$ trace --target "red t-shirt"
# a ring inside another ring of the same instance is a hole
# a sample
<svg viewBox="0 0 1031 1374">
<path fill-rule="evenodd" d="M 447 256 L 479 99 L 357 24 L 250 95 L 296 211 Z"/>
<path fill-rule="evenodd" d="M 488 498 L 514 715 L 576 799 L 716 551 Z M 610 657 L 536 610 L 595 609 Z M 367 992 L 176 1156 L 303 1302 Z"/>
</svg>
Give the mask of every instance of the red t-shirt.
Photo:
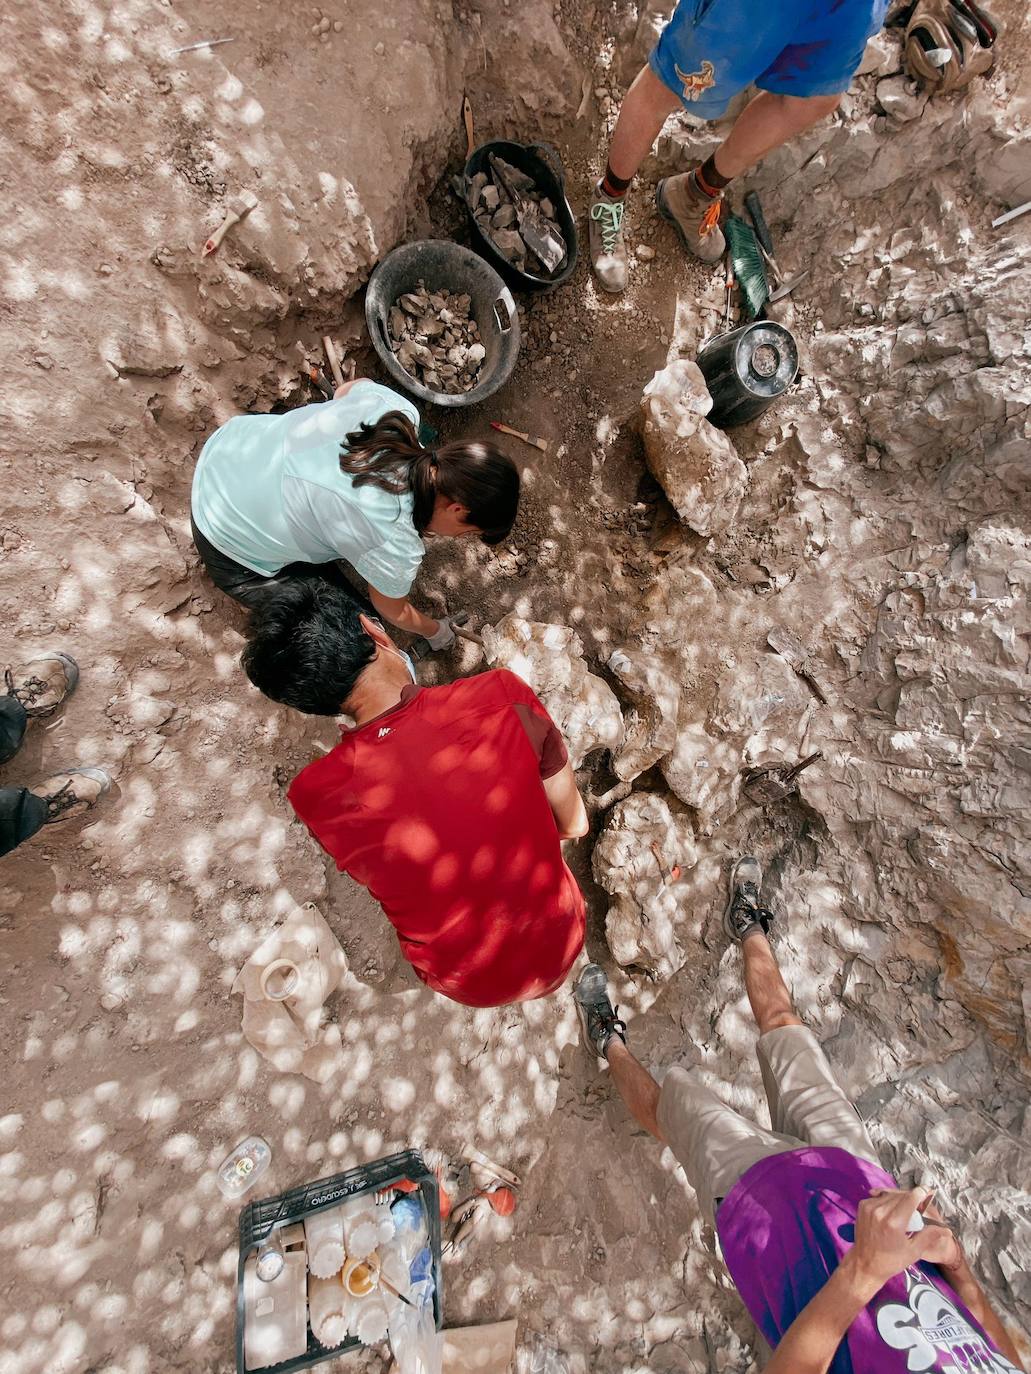
<svg viewBox="0 0 1031 1374">
<path fill-rule="evenodd" d="M 287 793 L 297 814 L 340 868 L 371 891 L 396 929 L 403 952 L 428 987 L 470 1006 L 492 1006 L 544 996 L 559 987 L 584 943 L 584 900 L 562 857 L 558 831 L 541 782 L 562 769 L 568 756 L 555 726 L 534 693 L 512 672 L 496 670 L 442 687 L 406 687 L 397 706 L 356 729 L 343 731 L 340 745 L 302 770 Z"/>
</svg>

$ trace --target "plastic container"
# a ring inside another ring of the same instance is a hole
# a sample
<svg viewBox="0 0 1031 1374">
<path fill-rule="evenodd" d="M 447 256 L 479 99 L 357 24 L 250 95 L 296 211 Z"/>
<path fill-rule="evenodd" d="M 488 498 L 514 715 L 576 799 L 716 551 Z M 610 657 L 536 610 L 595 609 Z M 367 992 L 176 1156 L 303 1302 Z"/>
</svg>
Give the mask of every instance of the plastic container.
<svg viewBox="0 0 1031 1374">
<path fill-rule="evenodd" d="M 520 330 L 514 299 L 501 277 L 482 257 L 458 244 L 443 240 L 421 240 L 398 247 L 377 265 L 369 281 L 365 302 L 366 318 L 373 346 L 389 374 L 411 395 L 442 407 L 456 408 L 474 405 L 490 397 L 507 381 L 515 367 L 520 345 Z M 451 292 L 469 293 L 472 313 L 486 352 L 478 384 L 466 393 L 452 394 L 430 390 L 402 367 L 391 349 L 388 328 L 388 312 L 402 293 L 415 290 L 420 279 L 431 292 L 445 288 Z"/>
<path fill-rule="evenodd" d="M 420 1152 L 406 1151 L 281 1194 L 251 1202 L 240 1214 L 237 1295 L 236 1357 L 238 1374 L 257 1374 L 254 1367 L 247 1371 L 244 1360 L 245 1309 L 244 1304 L 244 1271 L 258 1249 L 274 1228 L 288 1226 L 314 1214 L 337 1207 L 347 1199 L 378 1191 L 407 1178 L 417 1185 L 417 1192 L 410 1195 L 421 1197 L 429 1230 L 426 1266 L 433 1280 L 432 1316 L 438 1331 L 443 1321 L 443 1286 L 438 1184 L 435 1175 L 426 1167 Z M 306 1352 L 275 1365 L 276 1374 L 290 1374 L 359 1347 L 362 1343 L 352 1336 L 330 1350 L 319 1345 L 308 1328 Z"/>
<path fill-rule="evenodd" d="M 575 270 L 578 254 L 578 239 L 575 219 L 565 193 L 564 174 L 559 154 L 552 145 L 543 143 L 523 144 L 495 139 L 476 148 L 467 161 L 464 172 L 463 191 L 474 247 L 496 268 L 503 278 L 518 289 L 540 293 L 549 292 L 567 281 Z M 516 167 L 531 177 L 542 194 L 552 201 L 555 217 L 567 245 L 567 263 L 552 277 L 539 277 L 515 269 L 477 224 L 468 203 L 468 186 L 471 179 L 480 172 L 490 174 L 489 157 L 491 153 Z"/>
<path fill-rule="evenodd" d="M 258 1136 L 250 1136 L 243 1141 L 217 1166 L 216 1177 L 217 1185 L 223 1196 L 230 1200 L 237 1199 L 247 1192 L 262 1176 L 269 1166 L 272 1156 L 271 1148 L 264 1139 Z"/>
<path fill-rule="evenodd" d="M 698 355 L 697 361 L 713 401 L 713 407 L 707 418 L 715 426 L 726 429 L 755 419 L 792 385 L 798 375 L 798 349 L 793 336 L 785 327 L 772 321 L 755 321 L 720 335 L 706 343 Z"/>
</svg>

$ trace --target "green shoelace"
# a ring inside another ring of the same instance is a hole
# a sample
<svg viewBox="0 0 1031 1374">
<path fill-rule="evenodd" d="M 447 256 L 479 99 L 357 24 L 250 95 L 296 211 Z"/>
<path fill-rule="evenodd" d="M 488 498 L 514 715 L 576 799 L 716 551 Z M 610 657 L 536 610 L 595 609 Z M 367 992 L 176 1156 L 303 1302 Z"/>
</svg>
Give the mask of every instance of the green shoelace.
<svg viewBox="0 0 1031 1374">
<path fill-rule="evenodd" d="M 625 207 L 622 202 L 597 201 L 591 207 L 590 213 L 592 219 L 600 223 L 603 249 L 606 253 L 610 253 L 618 246 Z"/>
</svg>

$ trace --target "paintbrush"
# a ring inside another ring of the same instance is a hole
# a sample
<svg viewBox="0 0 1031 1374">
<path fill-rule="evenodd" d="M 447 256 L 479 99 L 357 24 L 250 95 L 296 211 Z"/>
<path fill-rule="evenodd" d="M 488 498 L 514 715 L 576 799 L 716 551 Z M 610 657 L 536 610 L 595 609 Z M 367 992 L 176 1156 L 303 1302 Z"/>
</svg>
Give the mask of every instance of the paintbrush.
<svg viewBox="0 0 1031 1374">
<path fill-rule="evenodd" d="M 227 212 L 221 224 L 206 241 L 202 249 L 201 256 L 208 256 L 216 251 L 229 229 L 247 216 L 258 204 L 258 198 L 253 192 L 245 191 L 231 201 Z"/>
<path fill-rule="evenodd" d="M 397 1298 L 407 1305 L 415 1307 L 410 1299 L 404 1295 L 393 1285 L 380 1274 L 379 1279 L 379 1286 L 384 1289 L 393 1296 Z"/>
<path fill-rule="evenodd" d="M 501 422 L 491 421 L 491 427 L 497 431 L 517 438 L 543 452 L 548 452 L 548 441 L 539 437 L 532 436 L 527 433 L 519 431 Z"/>
</svg>

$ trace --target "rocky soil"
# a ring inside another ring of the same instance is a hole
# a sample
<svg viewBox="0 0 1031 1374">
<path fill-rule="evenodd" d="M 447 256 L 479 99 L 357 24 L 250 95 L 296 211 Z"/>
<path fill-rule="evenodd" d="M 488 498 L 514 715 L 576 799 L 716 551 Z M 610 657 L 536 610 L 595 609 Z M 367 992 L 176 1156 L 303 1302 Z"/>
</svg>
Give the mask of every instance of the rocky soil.
<svg viewBox="0 0 1031 1374">
<path fill-rule="evenodd" d="M 274 1148 L 270 1193 L 413 1143 L 453 1150 L 469 1137 L 526 1179 L 516 1216 L 493 1221 L 447 1277 L 450 1322 L 518 1316 L 524 1347 L 539 1333 L 566 1352 L 573 1371 L 751 1369 L 753 1337 L 674 1160 L 637 1131 L 579 1046 L 568 997 L 490 1013 L 462 1010 L 415 985 L 374 902 L 327 867 L 284 803 L 286 783 L 334 731 L 265 703 L 238 670 L 242 617 L 200 575 L 187 528 L 191 464 L 207 432 L 231 414 L 304 400 L 296 344 L 315 354 L 327 329 L 370 372 L 359 291 L 378 257 L 407 237 L 469 233 L 447 179 L 462 166 L 461 96 L 469 91 L 480 135 L 555 141 L 582 213 L 621 92 L 654 28 L 654 12 L 604 0 L 477 4 L 260 4 L 217 15 L 194 0 L 129 0 L 104 8 L 67 0 L 7 16 L 2 135 L 10 192 L 3 220 L 5 492 L 0 588 L 7 660 L 61 646 L 83 665 L 79 691 L 4 770 L 5 782 L 34 781 L 72 760 L 105 764 L 118 786 L 87 822 L 41 834 L 0 869 L 8 1085 L 1 1119 L 6 1270 L 0 1281 L 2 1374 L 147 1374 L 232 1368 L 236 1210 L 217 1194 L 212 1168 L 244 1134 L 262 1132 Z M 611 970 L 638 1054 L 652 1066 L 695 1063 L 744 1110 L 764 1111 L 736 957 L 719 937 L 726 859 L 747 846 L 767 862 L 787 977 L 900 1178 L 933 1178 L 982 1275 L 1014 1322 L 1031 1321 L 1031 1051 L 1031 918 L 1028 423 L 1031 216 L 992 231 L 990 218 L 1031 196 L 1027 18 L 1012 0 L 998 71 L 964 95 L 928 102 L 900 77 L 896 39 L 880 37 L 839 116 L 769 159 L 755 176 L 785 269 L 813 272 L 778 315 L 801 339 L 804 377 L 782 404 L 712 448 L 691 389 L 693 359 L 722 307 L 721 275 L 684 262 L 672 233 L 649 209 L 654 177 L 686 166 L 719 136 L 685 117 L 671 121 L 630 200 L 632 281 L 624 298 L 598 298 L 584 265 L 559 293 L 521 299 L 525 345 L 515 377 L 484 408 L 427 417 L 450 438 L 498 419 L 550 439 L 550 453 L 528 466 L 525 510 L 507 548 L 434 548 L 418 589 L 425 606 L 474 612 L 497 662 L 521 657 L 566 726 L 596 806 L 593 833 L 570 856 L 593 906 L 588 951 Z M 340 1070 L 322 1085 L 274 1070 L 244 1042 L 234 976 L 277 920 L 313 900 L 343 943 L 351 970 L 330 1008 L 345 1048 Z M 820 751 L 794 798 L 760 809 L 740 793 L 745 769 Z M 242 188 L 260 202 L 211 259 L 197 250 Z M 778 628 L 799 637 L 826 702 L 766 642 Z M 483 665 L 466 643 L 421 669 L 430 681 Z M 174 47 L 219 35 L 233 44 L 173 57 Z"/>
</svg>

